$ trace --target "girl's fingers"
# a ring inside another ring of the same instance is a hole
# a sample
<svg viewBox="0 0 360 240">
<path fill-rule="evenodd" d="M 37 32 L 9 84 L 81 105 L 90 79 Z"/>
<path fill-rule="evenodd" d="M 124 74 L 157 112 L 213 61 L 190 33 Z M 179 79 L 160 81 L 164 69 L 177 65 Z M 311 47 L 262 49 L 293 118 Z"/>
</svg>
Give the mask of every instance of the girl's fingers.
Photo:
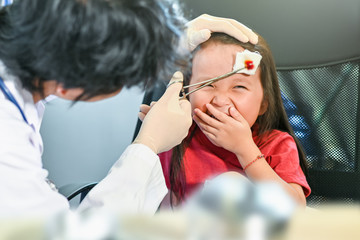
<svg viewBox="0 0 360 240">
<path fill-rule="evenodd" d="M 203 120 L 196 115 L 195 114 L 193 118 L 194 120 L 202 131 L 205 132 L 206 132 L 213 135 L 217 132 L 217 129 L 203 121 Z"/>
<path fill-rule="evenodd" d="M 140 107 L 140 112 L 138 114 L 138 118 L 142 121 L 150 110 L 151 108 L 156 102 L 152 102 L 150 106 L 145 104 L 141 104 Z"/>
<path fill-rule="evenodd" d="M 221 124 L 223 124 L 216 119 L 212 117 L 211 117 L 207 114 L 198 109 L 194 109 L 195 116 L 196 116 L 200 119 L 205 123 L 208 125 L 213 126 L 211 127 L 217 128 L 221 127 Z"/>
<path fill-rule="evenodd" d="M 205 131 L 203 131 L 203 133 L 214 145 L 218 146 L 218 144 L 216 142 L 216 135 L 213 134 Z"/>
<path fill-rule="evenodd" d="M 229 110 L 230 116 L 239 122 L 242 122 L 246 121 L 242 115 L 240 113 L 235 107 L 230 107 Z"/>
<path fill-rule="evenodd" d="M 227 121 L 229 117 L 228 115 L 218 110 L 213 106 L 210 104 L 206 104 L 206 106 L 208 110 L 218 121 L 223 122 L 223 123 Z"/>
<path fill-rule="evenodd" d="M 141 104 L 140 107 L 140 112 L 146 115 L 151 108 L 151 107 L 145 104 Z"/>
<path fill-rule="evenodd" d="M 142 122 L 143 120 L 144 119 L 146 115 L 144 113 L 140 112 L 138 113 L 138 117 Z"/>
<path fill-rule="evenodd" d="M 215 135 L 216 129 L 209 127 L 211 126 L 206 125 L 202 125 L 198 123 L 197 124 L 198 126 L 204 135 L 210 140 L 214 142 L 216 138 L 216 133 Z"/>
</svg>

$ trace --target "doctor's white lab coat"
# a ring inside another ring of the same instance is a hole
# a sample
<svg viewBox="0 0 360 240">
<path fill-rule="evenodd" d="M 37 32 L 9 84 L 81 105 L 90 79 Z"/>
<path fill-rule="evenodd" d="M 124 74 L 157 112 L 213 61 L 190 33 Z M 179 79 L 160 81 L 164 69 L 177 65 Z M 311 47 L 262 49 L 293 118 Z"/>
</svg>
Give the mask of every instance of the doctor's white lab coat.
<svg viewBox="0 0 360 240">
<path fill-rule="evenodd" d="M 24 121 L 19 111 L 13 103 L 6 99 L 0 90 L 0 217 L 24 215 L 49 216 L 65 210 L 69 209 L 69 204 L 66 198 L 52 189 L 47 182 L 48 171 L 43 168 L 41 157 L 43 148 L 42 140 L 39 131 L 44 109 L 44 102 L 34 104 L 32 96 L 27 90 L 23 89 L 19 80 L 7 73 L 4 65 L 0 60 L 0 76 L 16 99 L 25 114 L 29 124 Z M 158 156 L 143 144 L 133 144 L 128 147 L 111 169 L 108 175 L 96 186 L 90 192 L 80 205 L 79 210 L 90 208 L 102 208 L 121 213 L 154 213 L 167 192 L 166 186 Z"/>
</svg>

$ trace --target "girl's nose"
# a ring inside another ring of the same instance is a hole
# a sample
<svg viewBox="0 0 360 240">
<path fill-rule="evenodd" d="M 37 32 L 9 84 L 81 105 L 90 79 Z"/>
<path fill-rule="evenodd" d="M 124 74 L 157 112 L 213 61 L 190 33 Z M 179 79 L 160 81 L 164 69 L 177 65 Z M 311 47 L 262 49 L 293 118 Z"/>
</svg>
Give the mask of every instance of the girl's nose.
<svg viewBox="0 0 360 240">
<path fill-rule="evenodd" d="M 216 93 L 212 99 L 211 103 L 216 107 L 229 107 L 230 103 L 231 105 L 231 101 L 230 99 L 227 95 L 226 93 Z"/>
</svg>

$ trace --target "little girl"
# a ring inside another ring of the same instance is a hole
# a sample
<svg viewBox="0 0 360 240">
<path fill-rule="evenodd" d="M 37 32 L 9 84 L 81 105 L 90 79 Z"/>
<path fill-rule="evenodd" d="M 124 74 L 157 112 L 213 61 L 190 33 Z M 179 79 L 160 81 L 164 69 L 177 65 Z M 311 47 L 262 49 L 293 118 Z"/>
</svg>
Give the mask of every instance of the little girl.
<svg viewBox="0 0 360 240">
<path fill-rule="evenodd" d="M 264 39 L 260 35 L 258 44 L 242 43 L 227 35 L 220 33 L 216 33 L 196 50 L 193 60 L 192 73 L 189 81 L 185 81 L 184 85 L 193 84 L 231 72 L 235 62 L 236 53 L 246 49 L 253 52 L 257 51 L 263 56 L 259 66 L 254 75 L 237 73 L 220 80 L 189 95 L 188 97 L 192 107 L 194 123 L 189 132 L 188 136 L 180 145 L 169 151 L 159 155 L 167 185 L 171 193 L 170 198 L 172 206 L 180 203 L 188 197 L 193 191 L 204 183 L 207 179 L 228 171 L 235 171 L 246 176 L 253 181 L 275 181 L 281 184 L 290 195 L 302 205 L 306 205 L 306 198 L 310 193 L 310 188 L 305 178 L 306 168 L 305 155 L 301 146 L 295 137 L 282 103 L 280 89 L 277 77 L 276 69 L 270 49 Z M 190 92 L 195 88 L 189 88 Z"/>
</svg>

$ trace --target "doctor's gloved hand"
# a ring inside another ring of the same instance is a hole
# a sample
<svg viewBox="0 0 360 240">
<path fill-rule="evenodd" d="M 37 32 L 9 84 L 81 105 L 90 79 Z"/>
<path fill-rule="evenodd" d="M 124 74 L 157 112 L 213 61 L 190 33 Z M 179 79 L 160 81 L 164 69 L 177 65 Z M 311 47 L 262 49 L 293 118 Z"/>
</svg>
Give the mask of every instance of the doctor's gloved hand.
<svg viewBox="0 0 360 240">
<path fill-rule="evenodd" d="M 191 110 L 191 106 L 188 100 L 184 99 L 179 100 L 179 94 L 182 88 L 183 76 L 181 72 L 176 72 L 173 76 L 166 91 L 159 101 L 147 108 L 147 112 L 143 116 L 143 121 L 139 133 L 133 143 L 141 143 L 151 148 L 156 154 L 169 150 L 180 143 L 185 138 L 192 123 Z"/>
<path fill-rule="evenodd" d="M 194 50 L 198 45 L 204 42 L 210 38 L 212 32 L 220 32 L 225 33 L 245 43 L 250 41 L 250 43 L 255 44 L 258 42 L 258 37 L 251 29 L 239 22 L 233 19 L 217 17 L 206 14 L 203 14 L 198 17 L 187 23 L 187 41 L 188 47 L 190 51 Z"/>
</svg>

